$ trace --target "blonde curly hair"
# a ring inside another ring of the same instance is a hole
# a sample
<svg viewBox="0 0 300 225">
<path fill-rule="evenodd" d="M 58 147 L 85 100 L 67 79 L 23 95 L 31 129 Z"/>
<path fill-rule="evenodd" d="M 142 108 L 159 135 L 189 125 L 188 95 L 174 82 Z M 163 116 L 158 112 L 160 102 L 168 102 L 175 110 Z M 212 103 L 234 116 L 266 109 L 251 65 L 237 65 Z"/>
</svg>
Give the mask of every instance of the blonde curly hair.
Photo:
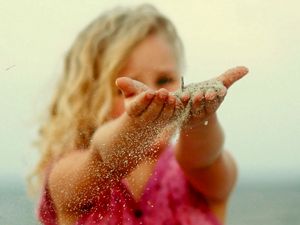
<svg viewBox="0 0 300 225">
<path fill-rule="evenodd" d="M 31 178 L 37 178 L 37 184 L 40 186 L 46 167 L 54 161 L 66 154 L 75 149 L 88 149 L 91 138 L 97 127 L 110 119 L 109 116 L 112 106 L 113 98 L 116 93 L 115 80 L 126 63 L 126 60 L 134 47 L 149 35 L 155 33 L 160 33 L 164 36 L 174 51 L 174 54 L 177 60 L 178 67 L 181 68 L 183 60 L 183 49 L 181 41 L 177 34 L 176 29 L 169 20 L 152 6 L 148 5 L 143 5 L 133 8 L 124 8 L 118 7 L 103 14 L 90 23 L 78 36 L 68 52 L 65 59 L 63 74 L 48 111 L 46 120 L 41 124 L 38 142 L 38 147 L 41 155 L 40 160 L 32 174 Z"/>
</svg>

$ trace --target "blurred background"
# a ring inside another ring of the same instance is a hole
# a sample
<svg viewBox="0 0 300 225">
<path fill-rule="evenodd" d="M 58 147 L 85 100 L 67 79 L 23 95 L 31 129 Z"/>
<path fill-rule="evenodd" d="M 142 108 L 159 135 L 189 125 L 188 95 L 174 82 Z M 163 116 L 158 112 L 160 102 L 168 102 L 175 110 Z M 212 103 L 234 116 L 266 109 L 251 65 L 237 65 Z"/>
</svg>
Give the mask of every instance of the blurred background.
<svg viewBox="0 0 300 225">
<path fill-rule="evenodd" d="M 222 122 L 226 136 L 226 147 L 234 154 L 239 166 L 239 180 L 229 207 L 227 225 L 273 224 L 299 225 L 300 221 L 300 103 L 299 96 L 300 72 L 300 2 L 295 0 L 282 1 L 278 0 L 267 1 L 249 0 L 197 1 L 153 0 L 147 2 L 154 5 L 174 22 L 185 45 L 186 59 L 185 83 L 201 81 L 211 78 L 234 66 L 245 65 L 250 69 L 250 74 L 232 86 L 219 112 L 219 117 Z M 0 224 L 8 225 L 29 224 L 38 224 L 34 216 L 35 199 L 28 198 L 26 194 L 26 176 L 36 163 L 38 155 L 32 144 L 36 137 L 39 120 L 50 98 L 59 75 L 62 69 L 62 63 L 65 53 L 78 33 L 93 19 L 105 10 L 121 5 L 135 5 L 144 2 L 135 0 L 104 0 L 100 1 L 58 0 L 47 1 L 25 0 L 1 1 L 0 14 L 1 27 L 0 56 L 0 99 L 1 105 L 0 116 L 1 120 L 0 163 Z"/>
</svg>

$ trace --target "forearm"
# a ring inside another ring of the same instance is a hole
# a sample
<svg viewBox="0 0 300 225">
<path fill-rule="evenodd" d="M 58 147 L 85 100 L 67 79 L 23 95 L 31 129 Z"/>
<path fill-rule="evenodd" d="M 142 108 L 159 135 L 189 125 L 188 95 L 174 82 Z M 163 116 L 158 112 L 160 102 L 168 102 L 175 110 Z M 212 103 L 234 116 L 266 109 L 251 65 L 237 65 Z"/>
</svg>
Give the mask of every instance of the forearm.
<svg viewBox="0 0 300 225">
<path fill-rule="evenodd" d="M 176 148 L 176 156 L 178 161 L 183 167 L 192 168 L 199 168 L 208 166 L 216 160 L 223 148 L 224 138 L 223 131 L 218 121 L 216 114 L 214 114 L 207 118 L 205 123 L 203 122 L 195 121 L 195 122 L 191 119 L 185 127 L 181 129 L 179 139 Z"/>
<path fill-rule="evenodd" d="M 137 123 L 125 113 L 115 120 L 108 123 L 100 127 L 95 134 L 92 141 L 91 148 L 99 153 L 103 163 L 110 175 L 118 179 L 122 178 L 132 171 L 139 163 L 152 155 L 150 154 L 156 151 L 153 149 L 154 143 L 157 133 L 151 126 L 146 126 L 145 124 Z"/>
<path fill-rule="evenodd" d="M 96 196 L 98 196 L 100 192 L 105 191 L 103 183 L 108 184 L 103 175 L 105 171 L 101 164 L 101 160 L 98 153 L 96 154 L 90 150 L 77 150 L 65 156 L 52 165 L 48 180 L 48 184 L 51 196 L 58 211 L 67 213 L 79 211 L 86 206 L 94 201 Z M 96 189 L 96 187 L 101 187 L 101 189 Z"/>
<path fill-rule="evenodd" d="M 144 148 L 147 141 L 138 127 L 130 121 L 128 117 L 120 116 L 120 117 L 99 127 L 92 139 L 91 145 L 89 149 L 75 151 L 65 156 L 53 165 L 49 178 L 49 182 L 50 192 L 56 206 L 63 210 L 79 210 L 87 204 L 92 203 L 96 196 L 99 196 L 100 192 L 104 192 L 115 182 L 120 180 L 128 174 L 143 160 L 147 157 L 147 150 L 149 153 L 149 148 Z"/>
</svg>

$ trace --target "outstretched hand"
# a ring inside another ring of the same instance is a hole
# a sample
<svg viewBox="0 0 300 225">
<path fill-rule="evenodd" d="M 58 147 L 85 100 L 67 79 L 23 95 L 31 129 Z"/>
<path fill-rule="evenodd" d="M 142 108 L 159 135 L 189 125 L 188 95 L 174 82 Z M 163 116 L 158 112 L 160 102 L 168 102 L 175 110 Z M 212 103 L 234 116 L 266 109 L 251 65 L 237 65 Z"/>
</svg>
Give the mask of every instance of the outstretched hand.
<svg viewBox="0 0 300 225">
<path fill-rule="evenodd" d="M 221 81 L 224 86 L 228 89 L 231 86 L 237 81 L 246 75 L 248 73 L 249 69 L 243 66 L 239 66 L 239 67 L 232 68 L 228 70 L 216 78 L 217 80 Z"/>
<path fill-rule="evenodd" d="M 170 121 L 175 118 L 176 108 L 182 107 L 182 104 L 178 98 L 163 88 L 156 91 L 153 90 L 144 84 L 140 82 L 127 77 L 121 77 L 116 80 L 116 84 L 118 88 L 122 91 L 122 93 L 125 98 L 125 111 L 130 117 L 134 118 L 145 125 L 156 122 L 164 126 Z"/>
<path fill-rule="evenodd" d="M 184 91 L 181 97 L 182 102 L 186 105 L 189 103 L 191 107 L 190 111 L 191 117 L 194 123 L 194 119 L 201 121 L 205 120 L 217 110 L 223 101 L 227 93 L 227 90 L 237 81 L 243 77 L 248 73 L 248 69 L 245 67 L 239 66 L 241 67 L 236 67 L 228 70 L 219 76 L 213 79 L 195 84 L 191 84 L 184 88 Z"/>
<path fill-rule="evenodd" d="M 130 117 L 135 118 L 139 121 L 148 124 L 152 122 L 157 122 L 165 125 L 174 119 L 182 109 L 183 105 L 186 107 L 190 106 L 190 113 L 192 122 L 206 120 L 211 115 L 215 113 L 223 101 L 227 93 L 227 90 L 237 81 L 243 77 L 248 73 L 248 68 L 240 66 L 228 70 L 219 76 L 210 80 L 194 84 L 191 84 L 185 87 L 183 93 L 174 95 L 170 92 L 163 88 L 156 91 L 153 90 L 144 84 L 140 82 L 127 77 L 121 77 L 116 80 L 116 85 L 122 92 L 125 99 L 125 111 Z"/>
</svg>

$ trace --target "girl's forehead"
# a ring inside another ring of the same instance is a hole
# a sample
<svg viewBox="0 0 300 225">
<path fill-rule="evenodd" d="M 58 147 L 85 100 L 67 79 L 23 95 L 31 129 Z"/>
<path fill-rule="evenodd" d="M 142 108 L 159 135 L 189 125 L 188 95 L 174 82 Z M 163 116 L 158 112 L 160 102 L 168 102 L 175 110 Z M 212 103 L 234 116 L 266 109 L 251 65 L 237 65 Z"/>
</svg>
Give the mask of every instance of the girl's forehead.
<svg viewBox="0 0 300 225">
<path fill-rule="evenodd" d="M 153 46 L 153 50 L 147 49 L 142 50 L 140 51 L 136 50 L 138 51 L 133 50 L 133 51 L 125 62 L 123 68 L 123 70 L 132 70 L 137 71 L 141 70 L 142 71 L 146 70 L 151 71 L 172 71 L 177 69 L 178 65 L 177 59 L 174 54 L 170 51 L 166 51 Z"/>
</svg>

